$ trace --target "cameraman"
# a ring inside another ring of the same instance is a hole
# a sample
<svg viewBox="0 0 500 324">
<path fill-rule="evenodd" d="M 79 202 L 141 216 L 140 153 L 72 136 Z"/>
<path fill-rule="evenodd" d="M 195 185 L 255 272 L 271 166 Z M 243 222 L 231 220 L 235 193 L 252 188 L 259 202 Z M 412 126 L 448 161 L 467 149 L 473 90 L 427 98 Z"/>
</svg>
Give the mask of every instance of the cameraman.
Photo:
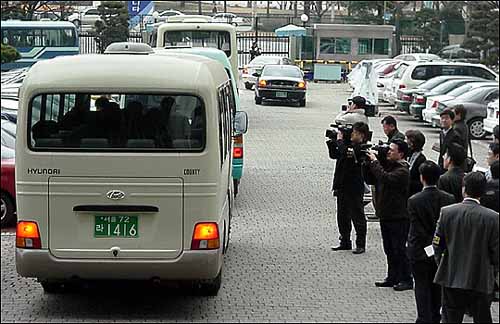
<svg viewBox="0 0 500 324">
<path fill-rule="evenodd" d="M 331 138 L 326 143 L 328 147 L 330 159 L 337 159 L 335 170 L 332 189 L 337 199 L 337 222 L 340 234 L 340 245 L 332 248 L 335 251 L 352 249 L 351 236 L 352 222 L 356 232 L 356 249 L 352 252 L 355 254 L 361 254 L 365 252 L 367 224 L 364 212 L 364 208 L 363 199 L 365 186 L 362 171 L 362 163 L 360 159 L 364 158 L 361 145 L 366 143 L 369 139 L 369 128 L 367 124 L 359 122 L 352 125 L 352 133 L 345 130 L 340 129 L 337 134 L 337 138 Z M 344 138 L 349 135 L 351 138 Z"/>
<path fill-rule="evenodd" d="M 388 267 L 388 275 L 384 281 L 374 283 L 378 287 L 392 287 L 397 291 L 401 291 L 413 289 L 413 281 L 410 272 L 408 259 L 406 253 L 406 245 L 409 229 L 409 219 L 407 208 L 410 175 L 408 162 L 404 161 L 408 154 L 409 149 L 406 142 L 399 140 L 392 140 L 387 156 L 387 162 L 383 167 L 372 150 L 367 153 L 371 162 L 369 164 L 369 170 L 372 176 L 376 179 L 377 185 L 377 207 L 376 212 L 380 222 L 384 251 L 387 257 Z"/>
</svg>

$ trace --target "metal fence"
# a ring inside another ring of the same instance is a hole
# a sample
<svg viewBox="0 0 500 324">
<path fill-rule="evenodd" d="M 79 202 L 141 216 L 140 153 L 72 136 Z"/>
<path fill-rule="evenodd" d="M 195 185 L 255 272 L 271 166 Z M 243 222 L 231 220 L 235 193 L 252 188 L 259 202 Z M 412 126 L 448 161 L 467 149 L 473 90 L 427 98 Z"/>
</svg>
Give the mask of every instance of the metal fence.
<svg viewBox="0 0 500 324">
<path fill-rule="evenodd" d="M 243 68 L 247 64 L 250 62 L 250 50 L 254 41 L 257 41 L 257 45 L 261 50 L 261 54 L 266 55 L 289 56 L 289 50 L 290 42 L 289 37 L 278 37 L 272 34 L 258 34 L 257 36 L 253 33 L 248 33 L 246 34 L 241 34 L 237 36 L 238 48 L 238 56 L 239 68 Z"/>
<path fill-rule="evenodd" d="M 80 50 L 80 54 L 95 54 L 100 53 L 97 41 L 95 35 L 91 32 L 82 32 L 79 34 Z M 143 43 L 143 38 L 141 33 L 130 33 L 128 38 L 128 42 Z"/>
<path fill-rule="evenodd" d="M 401 38 L 401 53 L 399 54 L 421 53 L 425 52 L 427 48 L 424 48 L 423 38 L 420 36 L 402 35 Z"/>
</svg>

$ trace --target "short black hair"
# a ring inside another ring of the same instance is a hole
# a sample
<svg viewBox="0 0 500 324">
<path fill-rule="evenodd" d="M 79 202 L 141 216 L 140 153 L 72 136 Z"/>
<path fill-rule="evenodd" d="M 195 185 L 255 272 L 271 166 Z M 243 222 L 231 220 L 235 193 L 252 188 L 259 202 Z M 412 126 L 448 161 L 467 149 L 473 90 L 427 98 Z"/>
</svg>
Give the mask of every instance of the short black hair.
<svg viewBox="0 0 500 324">
<path fill-rule="evenodd" d="M 455 115 L 459 115 L 461 116 L 461 120 L 465 120 L 467 115 L 467 111 L 463 105 L 460 104 L 453 107 L 453 108 Z"/>
<path fill-rule="evenodd" d="M 364 97 L 360 96 L 355 96 L 349 101 L 351 101 L 360 109 L 364 109 L 366 105 L 366 99 Z"/>
<path fill-rule="evenodd" d="M 499 125 L 498 125 L 494 127 L 493 132 L 494 137 L 498 140 L 499 138 L 500 129 Z"/>
<path fill-rule="evenodd" d="M 460 144 L 456 143 L 452 143 L 448 148 L 446 152 L 450 159 L 454 164 L 455 166 L 459 167 L 463 165 L 465 161 L 466 157 L 466 153 L 467 154 L 465 150 Z"/>
<path fill-rule="evenodd" d="M 362 122 L 357 122 L 353 124 L 353 130 L 359 132 L 364 135 L 365 142 L 370 140 L 370 134 L 369 127 L 366 123 Z"/>
<path fill-rule="evenodd" d="M 490 170 L 492 178 L 496 180 L 499 179 L 500 167 L 500 161 L 498 160 L 497 160 L 493 162 L 490 167 Z"/>
<path fill-rule="evenodd" d="M 401 153 L 403 153 L 403 158 L 405 158 L 407 157 L 409 152 L 409 148 L 407 143 L 401 140 L 392 140 L 390 143 L 394 144 L 398 146 L 398 151 Z"/>
<path fill-rule="evenodd" d="M 451 118 L 450 119 L 454 120 L 455 118 L 455 114 L 453 110 L 451 109 L 445 109 L 444 111 L 440 113 L 440 117 L 445 116 L 443 115 L 447 115 Z"/>
<path fill-rule="evenodd" d="M 383 124 L 391 125 L 397 128 L 397 122 L 395 118 L 393 116 L 389 115 L 385 117 L 384 117 L 381 122 Z"/>
<path fill-rule="evenodd" d="M 469 197 L 478 199 L 485 193 L 487 181 L 485 175 L 481 172 L 471 172 L 465 176 L 464 180 L 465 192 Z"/>
<path fill-rule="evenodd" d="M 98 98 L 97 98 L 95 102 L 95 106 L 98 107 L 96 106 L 102 107 L 106 107 L 109 103 L 109 99 L 103 96 L 102 96 Z"/>
<path fill-rule="evenodd" d="M 439 179 L 441 175 L 441 168 L 434 162 L 430 160 L 426 161 L 420 165 L 419 170 L 420 174 L 425 181 L 427 185 L 431 185 L 432 186 L 437 184 Z"/>
<path fill-rule="evenodd" d="M 499 155 L 500 151 L 499 145 L 500 146 L 498 143 L 490 143 L 489 148 L 492 152 L 495 155 Z"/>
<path fill-rule="evenodd" d="M 414 147 L 417 152 L 422 151 L 424 144 L 425 146 L 426 139 L 424 135 L 421 131 L 417 130 L 408 130 L 405 134 L 406 137 L 412 142 Z"/>
</svg>

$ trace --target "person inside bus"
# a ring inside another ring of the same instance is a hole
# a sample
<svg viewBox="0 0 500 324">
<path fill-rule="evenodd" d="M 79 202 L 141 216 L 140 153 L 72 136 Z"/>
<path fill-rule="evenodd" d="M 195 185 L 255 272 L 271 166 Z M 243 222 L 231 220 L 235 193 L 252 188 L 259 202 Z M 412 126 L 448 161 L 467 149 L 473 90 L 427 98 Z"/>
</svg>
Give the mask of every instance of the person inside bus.
<svg viewBox="0 0 500 324">
<path fill-rule="evenodd" d="M 142 103 L 135 101 L 130 101 L 124 111 L 125 120 L 125 124 L 126 138 L 129 139 L 143 139 L 144 137 L 143 130 L 141 126 L 143 119 L 143 111 L 144 109 Z"/>
<path fill-rule="evenodd" d="M 159 133 L 160 146 L 164 148 L 168 148 L 172 147 L 172 137 L 170 133 L 169 126 L 170 117 L 173 105 L 175 104 L 175 98 L 170 96 L 166 96 L 168 97 L 163 98 L 160 104 L 160 126 Z"/>
</svg>

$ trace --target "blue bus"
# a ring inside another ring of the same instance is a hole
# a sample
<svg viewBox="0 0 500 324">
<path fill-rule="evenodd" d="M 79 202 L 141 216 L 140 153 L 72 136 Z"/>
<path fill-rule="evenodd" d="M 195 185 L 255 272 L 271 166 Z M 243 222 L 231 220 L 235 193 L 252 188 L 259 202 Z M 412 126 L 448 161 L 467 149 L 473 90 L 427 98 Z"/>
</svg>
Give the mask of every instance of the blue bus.
<svg viewBox="0 0 500 324">
<path fill-rule="evenodd" d="M 40 60 L 53 58 L 59 56 L 79 54 L 79 43 L 76 26 L 71 23 L 63 21 L 19 21 L 12 20 L 1 22 L 1 34 L 2 44 L 14 47 L 21 55 L 21 59 L 11 63 L 1 64 L 1 70 L 5 71 L 13 69 L 29 67 Z"/>
</svg>

